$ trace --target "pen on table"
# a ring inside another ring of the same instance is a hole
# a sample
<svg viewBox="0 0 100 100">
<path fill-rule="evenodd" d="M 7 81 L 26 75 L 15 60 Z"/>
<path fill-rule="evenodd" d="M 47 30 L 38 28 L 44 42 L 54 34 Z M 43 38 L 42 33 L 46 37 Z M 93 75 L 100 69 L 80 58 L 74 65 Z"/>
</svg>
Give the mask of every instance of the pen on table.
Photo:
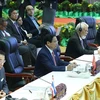
<svg viewBox="0 0 100 100">
<path fill-rule="evenodd" d="M 30 93 L 33 93 L 31 92 L 33 91 L 29 90 Z"/>
</svg>

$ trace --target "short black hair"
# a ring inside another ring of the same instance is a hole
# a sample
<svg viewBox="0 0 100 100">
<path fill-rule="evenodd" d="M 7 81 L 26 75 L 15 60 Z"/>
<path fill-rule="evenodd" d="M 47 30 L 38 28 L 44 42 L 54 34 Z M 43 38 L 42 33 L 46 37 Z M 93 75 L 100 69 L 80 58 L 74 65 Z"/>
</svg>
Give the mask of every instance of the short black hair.
<svg viewBox="0 0 100 100">
<path fill-rule="evenodd" d="M 9 8 L 8 15 L 11 16 L 11 14 L 14 10 L 18 10 L 14 8 L 11 8 L 10 10 Z"/>
<path fill-rule="evenodd" d="M 55 35 L 51 34 L 47 34 L 44 38 L 44 45 L 45 43 L 46 45 L 48 40 L 51 44 L 53 37 L 55 37 Z"/>
<path fill-rule="evenodd" d="M 1 50 L 0 51 L 0 55 L 4 55 L 5 57 L 5 53 Z"/>
</svg>

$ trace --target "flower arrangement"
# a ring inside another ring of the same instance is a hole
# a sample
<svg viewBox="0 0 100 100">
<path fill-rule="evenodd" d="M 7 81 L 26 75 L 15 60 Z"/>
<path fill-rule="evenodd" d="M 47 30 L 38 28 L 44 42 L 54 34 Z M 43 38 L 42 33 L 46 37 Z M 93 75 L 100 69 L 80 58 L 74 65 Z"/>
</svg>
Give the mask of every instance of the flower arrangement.
<svg viewBox="0 0 100 100">
<path fill-rule="evenodd" d="M 92 12 L 93 8 L 93 4 L 88 4 L 89 11 Z"/>
<path fill-rule="evenodd" d="M 70 11 L 70 4 L 69 0 L 66 0 L 61 3 L 58 3 L 58 10 L 61 11 L 67 11 L 65 10 Z"/>
<path fill-rule="evenodd" d="M 77 11 L 81 11 L 82 9 L 82 4 L 78 3 L 74 4 L 71 6 L 72 11 L 76 12 Z"/>
<path fill-rule="evenodd" d="M 58 4 L 58 8 L 57 11 L 66 11 L 64 10 L 69 11 L 80 11 L 84 12 L 93 11 L 99 11 L 100 13 L 100 2 L 98 1 L 97 1 L 92 4 L 89 3 L 88 0 L 82 0 L 82 2 L 81 3 L 77 3 L 73 4 L 68 0 L 64 0 L 62 3 Z"/>
<path fill-rule="evenodd" d="M 93 3 L 93 10 L 96 12 L 100 12 L 100 2 L 98 1 L 97 1 Z"/>
<path fill-rule="evenodd" d="M 16 1 L 12 0 L 7 0 L 7 8 L 17 8 L 18 7 L 18 3 L 17 0 Z"/>
<path fill-rule="evenodd" d="M 60 41 L 61 39 L 60 43 L 62 43 L 59 45 L 66 46 L 69 39 L 74 33 L 75 31 L 75 24 L 72 22 L 64 25 L 63 24 L 60 34 Z"/>
<path fill-rule="evenodd" d="M 82 4 L 82 12 L 86 12 L 89 4 L 87 0 L 83 0 L 81 4 Z"/>
</svg>

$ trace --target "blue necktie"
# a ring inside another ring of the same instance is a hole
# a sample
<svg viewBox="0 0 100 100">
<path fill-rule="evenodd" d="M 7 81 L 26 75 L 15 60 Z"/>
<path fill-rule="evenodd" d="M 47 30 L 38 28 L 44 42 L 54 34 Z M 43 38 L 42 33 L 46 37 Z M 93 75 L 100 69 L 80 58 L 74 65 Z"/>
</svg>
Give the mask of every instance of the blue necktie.
<svg viewBox="0 0 100 100">
<path fill-rule="evenodd" d="M 40 33 L 39 26 L 35 19 L 33 18 L 32 17 L 32 21 L 39 32 L 40 35 Z"/>
</svg>

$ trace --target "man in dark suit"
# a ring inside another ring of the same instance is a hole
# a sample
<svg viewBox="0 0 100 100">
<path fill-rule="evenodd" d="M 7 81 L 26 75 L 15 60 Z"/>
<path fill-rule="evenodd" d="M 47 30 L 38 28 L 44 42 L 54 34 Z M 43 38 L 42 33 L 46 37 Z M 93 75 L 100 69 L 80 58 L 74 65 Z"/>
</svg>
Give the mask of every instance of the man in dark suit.
<svg viewBox="0 0 100 100">
<path fill-rule="evenodd" d="M 22 36 L 19 29 L 18 29 L 17 25 L 16 20 L 18 16 L 18 12 L 14 9 L 10 9 L 8 13 L 9 13 L 9 17 L 7 21 L 8 21 L 8 24 L 6 30 L 7 28 L 7 32 L 9 32 L 9 34 L 17 39 L 19 46 L 18 50 L 19 48 L 19 53 L 22 55 L 24 62 L 25 65 L 30 65 L 28 64 L 33 65 L 35 64 L 35 62 L 37 54 L 37 49 L 34 44 L 30 44 L 26 41 L 24 41 L 22 40 Z"/>
<path fill-rule="evenodd" d="M 68 44 L 66 50 L 66 54 L 64 55 L 70 56 L 74 58 L 80 57 L 81 56 L 85 54 L 93 54 L 95 49 L 96 50 L 98 49 L 95 47 L 91 47 L 87 44 L 85 39 L 87 34 L 88 34 L 88 25 L 84 22 L 82 22 L 80 23 L 76 26 L 76 33 L 69 39 Z"/>
<path fill-rule="evenodd" d="M 37 57 L 37 59 L 35 67 L 34 74 L 38 77 L 40 77 L 52 71 L 61 71 L 72 70 L 75 66 L 75 64 L 69 64 L 69 62 L 67 62 L 60 60 L 60 59 L 57 53 L 56 49 L 58 45 L 58 42 L 56 36 L 51 34 L 47 34 L 44 39 L 44 42 L 45 46 L 43 47 L 42 48 L 39 53 Z"/>
<path fill-rule="evenodd" d="M 38 48 L 38 47 L 42 47 L 43 42 L 42 44 L 42 42 L 35 39 L 34 38 L 33 36 L 32 38 L 32 34 L 27 32 L 24 27 L 23 25 L 22 27 L 23 21 L 21 16 L 18 16 L 17 21 L 16 19 L 18 26 L 19 31 L 20 30 L 22 37 L 23 40 L 27 40 L 27 42 L 33 44 Z M 42 38 L 42 37 L 41 36 L 41 38 Z"/>
<path fill-rule="evenodd" d="M 19 14 L 22 18 L 23 20 L 24 18 L 24 13 L 26 12 L 24 12 L 27 5 L 31 5 L 34 6 L 36 1 L 37 0 L 18 0 L 16 1 L 20 3 L 19 10 Z"/>
<path fill-rule="evenodd" d="M 5 71 L 3 65 L 5 63 L 5 59 L 4 52 L 0 50 L 0 99 L 6 96 L 9 92 L 8 86 L 6 80 L 5 75 Z"/>
<path fill-rule="evenodd" d="M 37 21 L 35 17 L 34 16 L 34 8 L 30 5 L 29 4 L 26 8 L 26 17 L 23 21 L 23 25 L 27 31 L 28 33 L 32 33 L 33 37 L 38 36 L 40 31 L 39 29 L 40 25 Z"/>
<path fill-rule="evenodd" d="M 41 39 L 40 32 L 41 34 L 40 29 L 42 26 L 40 28 L 40 24 L 39 24 L 34 16 L 34 10 L 33 6 L 29 5 L 26 7 L 26 17 L 23 21 L 23 25 L 25 29 L 28 33 L 31 33 L 33 38 L 35 42 L 35 44 L 37 47 L 41 47 L 42 46 L 41 42 L 42 44 Z"/>
</svg>

